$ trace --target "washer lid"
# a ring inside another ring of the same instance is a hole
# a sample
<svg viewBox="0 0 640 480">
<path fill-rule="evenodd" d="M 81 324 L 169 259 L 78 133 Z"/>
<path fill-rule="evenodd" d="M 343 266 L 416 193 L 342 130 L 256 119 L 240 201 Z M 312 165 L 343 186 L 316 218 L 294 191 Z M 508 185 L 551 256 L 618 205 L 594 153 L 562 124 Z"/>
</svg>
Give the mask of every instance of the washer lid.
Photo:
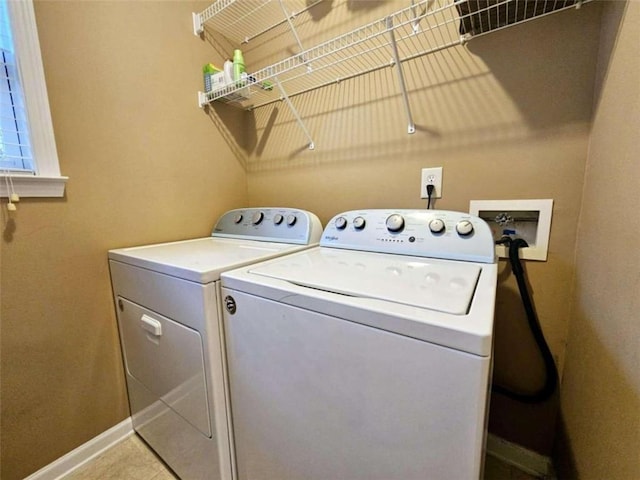
<svg viewBox="0 0 640 480">
<path fill-rule="evenodd" d="M 301 250 L 308 246 L 246 240 L 215 238 L 203 238 L 191 240 L 114 250 L 109 251 L 110 259 L 162 273 L 201 283 L 207 283 L 218 280 L 221 272 L 259 261 L 266 260 L 285 253 Z"/>
<path fill-rule="evenodd" d="M 250 269 L 251 273 L 287 281 L 302 286 L 350 296 L 378 299 L 456 315 L 465 315 L 469 310 L 481 270 L 480 266 L 469 263 L 365 252 L 349 251 L 320 248 L 291 257 L 286 257 L 278 261 Z"/>
</svg>

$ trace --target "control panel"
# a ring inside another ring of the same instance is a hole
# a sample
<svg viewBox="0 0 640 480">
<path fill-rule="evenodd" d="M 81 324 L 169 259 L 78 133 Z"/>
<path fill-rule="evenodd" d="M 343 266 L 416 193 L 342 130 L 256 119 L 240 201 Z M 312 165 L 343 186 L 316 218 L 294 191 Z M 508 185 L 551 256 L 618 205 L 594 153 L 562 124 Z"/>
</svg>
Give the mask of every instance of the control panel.
<svg viewBox="0 0 640 480">
<path fill-rule="evenodd" d="M 318 243 L 322 231 L 322 226 L 317 216 L 305 210 L 286 208 L 247 208 L 228 211 L 220 218 L 213 229 L 212 236 L 229 238 L 300 244 L 309 244 Z"/>
<path fill-rule="evenodd" d="M 321 246 L 328 247 L 446 259 L 493 263 L 495 259 L 493 238 L 489 227 L 483 219 L 467 213 L 441 210 L 387 210 L 377 209 L 345 212 L 335 216 L 326 226 L 320 241 Z"/>
</svg>

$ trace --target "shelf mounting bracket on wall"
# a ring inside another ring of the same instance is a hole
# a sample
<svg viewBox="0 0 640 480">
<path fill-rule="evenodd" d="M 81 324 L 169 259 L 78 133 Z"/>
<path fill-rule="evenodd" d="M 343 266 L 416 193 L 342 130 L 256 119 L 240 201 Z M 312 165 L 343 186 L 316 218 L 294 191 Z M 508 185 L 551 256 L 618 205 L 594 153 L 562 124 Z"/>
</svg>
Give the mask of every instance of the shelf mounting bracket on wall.
<svg viewBox="0 0 640 480">
<path fill-rule="evenodd" d="M 292 21 L 293 15 L 288 12 L 282 0 L 278 0 L 286 20 L 287 21 L 292 34 L 296 41 L 300 52 L 305 52 L 301 41 L 299 37 L 296 29 Z M 302 55 L 302 58 L 305 64 L 307 64 L 307 71 L 311 73 L 311 66 L 307 63 L 307 59 L 305 55 Z"/>
<path fill-rule="evenodd" d="M 277 76 L 274 77 L 274 81 L 281 94 L 282 98 L 285 102 L 291 111 L 303 132 L 307 138 L 309 142 L 308 150 L 314 150 L 315 146 L 314 142 L 310 134 L 300 116 L 298 112 L 292 103 L 281 84 Z"/>
<path fill-rule="evenodd" d="M 411 134 L 415 133 L 415 125 L 412 116 L 403 72 L 400 60 L 396 41 L 393 26 L 393 20 L 391 16 L 386 18 L 386 26 L 389 32 L 391 42 L 391 46 L 395 65 L 397 69 L 398 79 L 403 99 L 404 106 L 408 121 L 407 133 Z"/>
<path fill-rule="evenodd" d="M 428 9 L 428 3 L 420 6 L 422 11 L 418 12 L 418 6 L 415 2 L 417 0 L 411 0 L 411 9 L 413 14 L 414 20 L 412 23 L 412 29 L 414 34 L 419 33 L 420 29 L 420 24 L 419 26 L 420 21 L 424 18 Z"/>
</svg>

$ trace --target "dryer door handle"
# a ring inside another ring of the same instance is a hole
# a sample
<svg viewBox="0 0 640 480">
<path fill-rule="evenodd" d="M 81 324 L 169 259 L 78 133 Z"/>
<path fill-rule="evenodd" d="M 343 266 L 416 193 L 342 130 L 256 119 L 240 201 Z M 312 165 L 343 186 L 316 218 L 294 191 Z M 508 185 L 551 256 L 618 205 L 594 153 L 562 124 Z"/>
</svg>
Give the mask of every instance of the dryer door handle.
<svg viewBox="0 0 640 480">
<path fill-rule="evenodd" d="M 161 322 L 145 314 L 143 314 L 140 320 L 142 328 L 146 331 L 150 333 L 155 336 L 162 336 L 162 326 Z"/>
</svg>

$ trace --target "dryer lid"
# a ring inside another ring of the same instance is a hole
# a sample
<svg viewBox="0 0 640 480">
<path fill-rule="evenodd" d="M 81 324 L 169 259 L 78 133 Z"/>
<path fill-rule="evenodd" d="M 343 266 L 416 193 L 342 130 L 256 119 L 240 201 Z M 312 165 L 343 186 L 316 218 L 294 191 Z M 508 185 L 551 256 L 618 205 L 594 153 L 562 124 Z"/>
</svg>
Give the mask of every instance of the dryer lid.
<svg viewBox="0 0 640 480">
<path fill-rule="evenodd" d="M 469 263 L 366 252 L 346 251 L 324 248 L 320 248 L 249 269 L 251 273 L 287 281 L 301 286 L 349 296 L 375 299 L 458 315 L 464 315 L 469 311 L 481 269 L 480 265 Z"/>
<path fill-rule="evenodd" d="M 113 250 L 109 251 L 110 259 L 199 283 L 207 283 L 218 280 L 222 272 L 289 253 L 297 251 L 307 247 L 303 245 L 208 237 L 197 239 Z"/>
</svg>

